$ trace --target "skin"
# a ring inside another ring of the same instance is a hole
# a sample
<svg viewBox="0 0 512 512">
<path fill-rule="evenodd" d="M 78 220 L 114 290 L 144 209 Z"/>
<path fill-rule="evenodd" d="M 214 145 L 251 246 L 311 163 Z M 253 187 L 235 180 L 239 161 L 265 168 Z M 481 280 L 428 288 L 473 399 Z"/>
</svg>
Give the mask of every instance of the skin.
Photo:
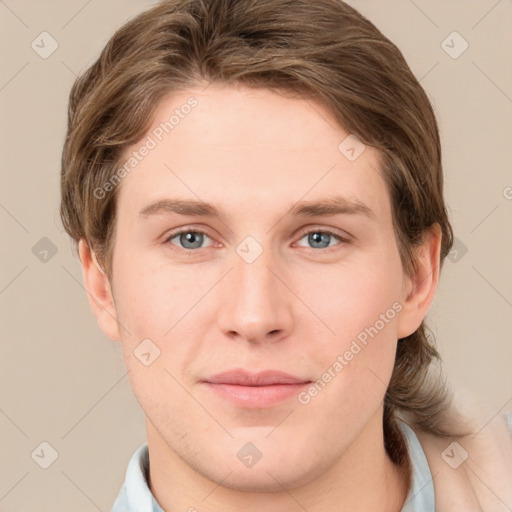
<svg viewBox="0 0 512 512">
<path fill-rule="evenodd" d="M 389 197 L 378 167 L 378 152 L 368 145 L 358 158 L 350 162 L 337 148 L 348 135 L 321 106 L 306 100 L 286 98 L 266 90 L 213 84 L 170 95 L 159 107 L 148 135 L 193 95 L 199 103 L 122 181 L 118 190 L 118 211 L 111 283 L 100 270 L 85 240 L 80 243 L 79 251 L 91 305 L 103 332 L 121 345 L 132 388 L 146 416 L 151 490 L 164 510 L 233 511 L 292 511 L 373 510 L 400 511 L 408 492 L 408 478 L 391 461 L 385 451 L 382 430 L 383 398 L 392 373 L 397 340 L 415 331 L 427 313 L 437 288 L 440 244 L 439 228 L 426 234 L 424 244 L 417 249 L 418 271 L 413 277 L 404 276 L 393 230 Z M 200 379 L 239 366 L 254 372 L 272 367 L 315 382 L 350 346 L 355 337 L 395 304 L 401 304 L 401 311 L 306 405 L 294 396 L 268 408 L 250 409 L 235 406 L 209 391 Z M 287 214 L 297 201 L 319 201 L 336 193 L 364 202 L 374 213 L 374 219 L 360 213 L 299 217 Z M 164 213 L 147 216 L 138 214 L 145 206 L 166 198 L 201 200 L 222 209 L 222 216 L 212 217 Z M 147 367 L 133 353 L 147 337 L 160 349 L 160 355 Z M 250 264 L 236 250 L 248 235 L 258 241 L 263 253 Z M 263 454 L 253 467 L 245 467 L 236 454 L 249 441 Z M 194 245 L 173 234 L 179 227 L 206 234 Z M 306 232 L 334 231 L 336 235 L 316 244 Z"/>
</svg>

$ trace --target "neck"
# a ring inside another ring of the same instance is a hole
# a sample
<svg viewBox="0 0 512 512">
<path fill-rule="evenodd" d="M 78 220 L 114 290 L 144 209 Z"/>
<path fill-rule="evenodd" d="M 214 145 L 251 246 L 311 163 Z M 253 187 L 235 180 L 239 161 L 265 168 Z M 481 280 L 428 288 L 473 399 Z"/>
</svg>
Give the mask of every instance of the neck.
<svg viewBox="0 0 512 512">
<path fill-rule="evenodd" d="M 324 472 L 299 487 L 263 493 L 242 491 L 230 488 L 228 474 L 223 482 L 215 482 L 199 472 L 188 464 L 173 451 L 150 422 L 146 421 L 150 462 L 149 485 L 154 496 L 164 510 L 197 510 L 201 512 L 238 512 L 241 508 L 247 512 L 276 512 L 306 510 L 310 512 L 325 512 L 335 510 L 349 510 L 353 512 L 376 510 L 387 512 L 399 512 L 404 504 L 410 483 L 410 469 L 406 460 L 400 467 L 392 462 L 385 450 L 382 426 L 382 411 L 378 411 L 340 458 Z M 273 474 L 274 480 L 279 481 L 278 475 Z"/>
</svg>

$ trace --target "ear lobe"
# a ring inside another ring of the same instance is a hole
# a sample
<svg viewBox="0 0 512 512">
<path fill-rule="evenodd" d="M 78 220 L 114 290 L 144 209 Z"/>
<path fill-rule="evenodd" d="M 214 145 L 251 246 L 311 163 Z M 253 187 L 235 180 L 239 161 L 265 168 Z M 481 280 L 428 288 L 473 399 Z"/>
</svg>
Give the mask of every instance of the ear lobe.
<svg viewBox="0 0 512 512">
<path fill-rule="evenodd" d="M 80 240 L 78 249 L 81 263 L 84 282 L 88 295 L 90 305 L 101 329 L 106 336 L 115 341 L 120 341 L 119 326 L 117 319 L 117 314 L 109 280 L 107 276 L 99 264 L 94 253 L 84 239 Z"/>
<path fill-rule="evenodd" d="M 436 292 L 439 279 L 441 242 L 442 234 L 439 224 L 435 223 L 425 234 L 423 243 L 415 249 L 417 264 L 417 270 L 413 276 L 407 280 L 407 286 L 404 287 L 404 295 L 402 298 L 402 307 L 398 323 L 398 339 L 403 338 L 408 336 L 416 331 L 427 314 Z"/>
</svg>

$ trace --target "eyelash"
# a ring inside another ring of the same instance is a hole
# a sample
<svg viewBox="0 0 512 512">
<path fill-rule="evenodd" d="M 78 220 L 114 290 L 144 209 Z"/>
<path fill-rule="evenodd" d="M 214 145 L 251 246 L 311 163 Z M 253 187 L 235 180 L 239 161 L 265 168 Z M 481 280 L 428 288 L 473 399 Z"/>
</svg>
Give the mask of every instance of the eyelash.
<svg viewBox="0 0 512 512">
<path fill-rule="evenodd" d="M 333 237 L 339 241 L 339 243 L 325 248 L 309 248 L 314 251 L 319 252 L 331 252 L 336 249 L 336 245 L 347 244 L 351 241 L 341 236 L 333 231 L 326 229 L 313 228 L 301 232 L 298 240 L 300 240 L 311 233 L 317 233 L 326 234 Z M 184 251 L 190 253 L 204 248 L 189 249 L 176 246 L 175 244 L 171 243 L 171 240 L 182 234 L 191 233 L 205 235 L 209 238 L 212 239 L 207 232 L 189 227 L 190 228 L 184 228 L 172 233 L 164 239 L 164 244 L 170 245 L 172 250 L 180 252 Z"/>
</svg>

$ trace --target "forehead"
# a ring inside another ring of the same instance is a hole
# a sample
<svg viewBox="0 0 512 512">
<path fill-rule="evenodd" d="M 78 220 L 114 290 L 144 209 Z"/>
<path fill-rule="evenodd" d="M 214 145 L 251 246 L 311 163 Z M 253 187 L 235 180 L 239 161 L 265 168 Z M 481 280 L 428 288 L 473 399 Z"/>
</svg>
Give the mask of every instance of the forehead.
<svg viewBox="0 0 512 512">
<path fill-rule="evenodd" d="M 161 102 L 155 113 L 150 127 L 143 138 L 125 151 L 123 163 L 131 160 L 133 167 L 121 182 L 118 199 L 120 210 L 125 203 L 138 210 L 167 197 L 197 200 L 219 205 L 223 211 L 234 210 L 258 214 L 302 201 L 312 201 L 341 194 L 369 205 L 378 216 L 388 217 L 390 213 L 387 192 L 379 168 L 377 149 L 363 145 L 336 123 L 328 111 L 310 100 L 285 97 L 265 89 L 210 84 L 206 89 L 192 89 L 172 93 Z"/>
</svg>

